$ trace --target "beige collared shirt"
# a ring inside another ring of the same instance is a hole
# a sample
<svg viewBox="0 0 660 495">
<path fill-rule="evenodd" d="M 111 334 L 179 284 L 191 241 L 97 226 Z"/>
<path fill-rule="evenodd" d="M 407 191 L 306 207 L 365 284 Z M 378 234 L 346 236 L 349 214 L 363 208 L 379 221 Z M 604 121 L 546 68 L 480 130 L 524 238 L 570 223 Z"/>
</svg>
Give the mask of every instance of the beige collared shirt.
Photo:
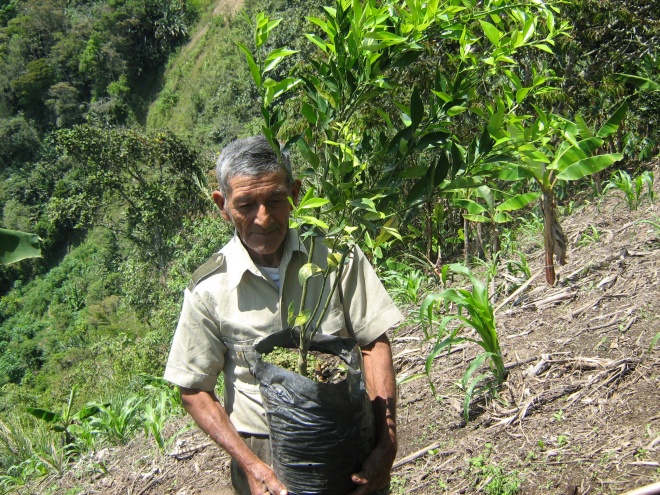
<svg viewBox="0 0 660 495">
<path fill-rule="evenodd" d="M 204 265 L 206 271 L 195 285 L 185 291 L 183 306 L 164 375 L 167 380 L 182 387 L 213 391 L 221 371 L 225 379 L 225 408 L 238 431 L 249 434 L 269 434 L 257 382 L 250 370 L 257 358 L 253 347 L 255 340 L 288 327 L 288 307 L 292 300 L 298 314 L 302 291 L 298 278 L 299 269 L 307 262 L 308 252 L 295 230 L 290 229 L 285 240 L 283 256 L 279 269 L 280 289 L 254 264 L 237 235 Z M 385 290 L 363 253 L 356 246 L 341 275 L 340 290 L 335 291 L 321 326 L 322 333 L 353 337 L 362 345 L 367 345 L 402 320 L 402 316 Z M 321 276 L 310 279 L 307 297 L 307 307 L 312 307 L 322 289 L 326 300 L 336 276 L 334 271 L 323 288 Z M 328 250 L 321 242 L 317 242 L 313 261 L 322 268 L 326 268 Z"/>
</svg>

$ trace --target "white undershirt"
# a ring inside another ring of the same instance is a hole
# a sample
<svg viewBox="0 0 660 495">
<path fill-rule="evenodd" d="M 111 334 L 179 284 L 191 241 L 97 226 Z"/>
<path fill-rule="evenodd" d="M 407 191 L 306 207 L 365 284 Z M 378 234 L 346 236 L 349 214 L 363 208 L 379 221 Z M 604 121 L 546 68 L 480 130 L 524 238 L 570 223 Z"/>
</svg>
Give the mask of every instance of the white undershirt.
<svg viewBox="0 0 660 495">
<path fill-rule="evenodd" d="M 280 288 L 280 284 L 279 267 L 270 267 L 260 266 L 259 264 L 259 267 L 273 282 L 277 287 L 279 290 Z"/>
</svg>

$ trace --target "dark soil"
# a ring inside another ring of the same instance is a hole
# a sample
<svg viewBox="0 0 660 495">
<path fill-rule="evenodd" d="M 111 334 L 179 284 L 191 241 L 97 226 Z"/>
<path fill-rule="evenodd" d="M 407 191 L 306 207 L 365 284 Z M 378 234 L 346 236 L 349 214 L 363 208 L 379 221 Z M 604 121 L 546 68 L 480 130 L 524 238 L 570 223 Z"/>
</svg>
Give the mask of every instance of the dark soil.
<svg viewBox="0 0 660 495">
<path fill-rule="evenodd" d="M 600 202 L 585 205 L 560 220 L 569 239 L 568 264 L 558 268 L 559 283 L 549 288 L 544 281 L 540 231 L 531 231 L 522 243 L 534 280 L 508 302 L 504 293 L 495 304 L 497 323 L 509 376 L 497 395 L 483 394 L 473 398 L 470 409 L 471 421 L 463 421 L 463 394 L 458 385 L 471 359 L 481 352 L 476 344 L 459 345 L 435 359 L 432 375 L 436 397 L 424 378 L 399 385 L 399 453 L 392 475 L 391 494 L 481 493 L 496 494 L 518 493 L 576 495 L 618 493 L 660 481 L 660 342 L 649 352 L 649 344 L 660 329 L 660 228 L 638 220 L 660 221 L 660 203 L 643 202 L 637 211 L 630 212 L 621 199 L 612 192 Z M 178 435 L 165 454 L 160 454 L 152 439 L 137 438 L 127 446 L 105 450 L 80 461 L 78 467 L 41 489 L 39 493 L 230 495 L 228 457 L 195 428 Z M 390 335 L 399 380 L 424 372 L 425 361 L 434 342 L 425 340 L 416 309 L 411 307 L 406 324 Z M 515 283 L 502 264 L 496 283 L 499 287 Z M 169 426 L 167 433 L 172 436 L 190 421 L 186 417 Z"/>
<path fill-rule="evenodd" d="M 314 382 L 323 383 L 337 383 L 346 378 L 347 372 L 347 366 L 340 357 L 329 354 L 321 353 L 314 351 L 309 351 L 307 358 L 307 372 L 306 377 Z M 292 372 L 298 372 L 298 365 L 299 351 L 292 349 L 277 348 L 272 352 L 262 356 L 262 361 L 275 365 Z"/>
</svg>

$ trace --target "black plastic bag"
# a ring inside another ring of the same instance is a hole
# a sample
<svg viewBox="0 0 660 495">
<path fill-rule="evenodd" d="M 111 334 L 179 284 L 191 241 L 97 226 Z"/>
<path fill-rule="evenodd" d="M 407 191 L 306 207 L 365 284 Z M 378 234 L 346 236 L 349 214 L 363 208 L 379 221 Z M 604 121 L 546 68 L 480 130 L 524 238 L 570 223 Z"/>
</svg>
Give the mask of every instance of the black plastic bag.
<svg viewBox="0 0 660 495">
<path fill-rule="evenodd" d="M 317 383 L 296 373 L 258 359 L 255 370 L 269 426 L 274 471 L 292 495 L 344 495 L 357 488 L 351 479 L 351 474 L 358 472 L 363 462 L 375 444 L 375 427 L 372 407 L 366 392 L 359 365 L 357 342 L 353 339 L 317 334 L 309 350 L 336 355 L 346 362 L 348 369 L 346 378 L 338 383 Z M 295 329 L 282 331 L 260 340 L 255 347 L 258 354 L 267 354 L 276 347 L 295 348 L 299 333 Z"/>
</svg>

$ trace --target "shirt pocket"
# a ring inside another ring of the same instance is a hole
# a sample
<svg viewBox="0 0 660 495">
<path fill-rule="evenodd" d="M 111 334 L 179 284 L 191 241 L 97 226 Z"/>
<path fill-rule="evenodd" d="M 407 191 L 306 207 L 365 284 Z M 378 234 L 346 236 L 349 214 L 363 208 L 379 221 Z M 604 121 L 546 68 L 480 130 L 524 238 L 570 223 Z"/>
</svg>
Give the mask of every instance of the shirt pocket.
<svg viewBox="0 0 660 495">
<path fill-rule="evenodd" d="M 320 332 L 326 335 L 334 335 L 344 337 L 351 337 L 351 336 L 347 329 L 342 308 L 338 307 L 328 312 L 322 321 Z"/>
<path fill-rule="evenodd" d="M 257 359 L 257 354 L 252 343 L 225 342 L 227 349 L 225 371 L 225 378 L 232 383 L 246 383 L 253 387 L 256 383 L 253 374 Z"/>
</svg>

